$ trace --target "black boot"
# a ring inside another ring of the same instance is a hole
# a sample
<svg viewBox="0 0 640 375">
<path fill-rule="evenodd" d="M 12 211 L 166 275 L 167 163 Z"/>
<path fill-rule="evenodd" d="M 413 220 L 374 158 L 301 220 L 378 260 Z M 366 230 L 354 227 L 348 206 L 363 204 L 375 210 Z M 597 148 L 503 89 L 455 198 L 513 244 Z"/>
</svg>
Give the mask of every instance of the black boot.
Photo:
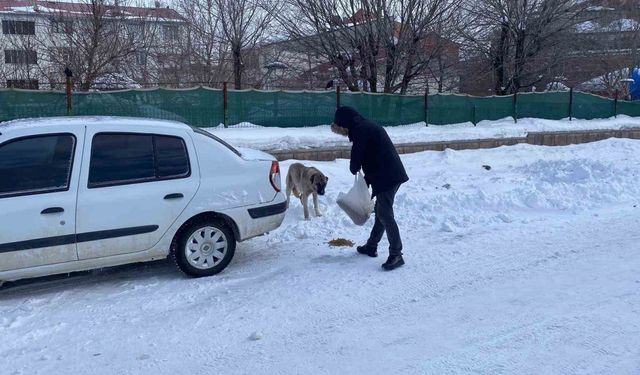
<svg viewBox="0 0 640 375">
<path fill-rule="evenodd" d="M 367 245 L 363 245 L 365 246 L 358 246 L 357 248 L 357 252 L 361 254 L 367 255 L 370 257 L 378 257 L 377 248 Z"/>
<path fill-rule="evenodd" d="M 403 261 L 402 255 L 389 255 L 388 259 L 387 260 L 383 265 L 382 263 L 382 268 L 387 271 L 390 271 L 395 269 L 405 264 L 404 259 Z"/>
</svg>

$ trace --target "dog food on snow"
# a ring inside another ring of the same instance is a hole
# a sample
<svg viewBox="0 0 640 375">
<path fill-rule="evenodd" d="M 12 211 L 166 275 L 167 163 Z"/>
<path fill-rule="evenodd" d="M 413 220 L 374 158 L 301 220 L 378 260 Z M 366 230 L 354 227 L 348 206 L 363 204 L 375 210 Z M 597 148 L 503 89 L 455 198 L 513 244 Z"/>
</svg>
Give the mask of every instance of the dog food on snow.
<svg viewBox="0 0 640 375">
<path fill-rule="evenodd" d="M 338 238 L 332 240 L 328 242 L 329 245 L 333 247 L 352 247 L 355 245 L 354 242 L 343 238 Z"/>
</svg>

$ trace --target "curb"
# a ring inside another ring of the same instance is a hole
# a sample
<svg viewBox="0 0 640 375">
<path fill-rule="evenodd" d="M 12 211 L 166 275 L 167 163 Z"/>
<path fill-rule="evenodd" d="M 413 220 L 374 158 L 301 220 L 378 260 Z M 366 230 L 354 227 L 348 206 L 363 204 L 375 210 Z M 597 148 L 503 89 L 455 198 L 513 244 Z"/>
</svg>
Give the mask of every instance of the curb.
<svg viewBox="0 0 640 375">
<path fill-rule="evenodd" d="M 545 132 L 529 132 L 526 137 L 480 139 L 453 141 L 442 141 L 396 144 L 396 148 L 400 154 L 407 154 L 428 151 L 443 151 L 447 149 L 459 150 L 480 149 L 486 149 L 519 144 L 526 144 L 544 146 L 564 146 L 572 144 L 580 144 L 594 142 L 612 138 L 640 139 L 640 128 L 628 128 L 630 129 L 610 130 L 563 131 Z M 265 150 L 281 161 L 290 159 L 301 160 L 324 161 L 332 161 L 338 159 L 350 159 L 350 147 L 335 147 L 333 148 L 323 148 L 288 150 L 281 151 L 277 150 Z"/>
</svg>

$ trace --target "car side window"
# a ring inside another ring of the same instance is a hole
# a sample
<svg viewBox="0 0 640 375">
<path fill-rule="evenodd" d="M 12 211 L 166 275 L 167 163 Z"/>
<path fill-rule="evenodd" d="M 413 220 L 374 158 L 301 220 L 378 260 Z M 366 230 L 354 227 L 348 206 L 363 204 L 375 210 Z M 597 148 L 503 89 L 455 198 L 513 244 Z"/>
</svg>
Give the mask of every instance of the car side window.
<svg viewBox="0 0 640 375">
<path fill-rule="evenodd" d="M 0 145 L 0 198 L 11 196 L 46 193 L 60 191 L 64 191 L 69 189 L 76 139 L 72 134 L 51 134 L 25 137 L 12 140 Z"/>
<path fill-rule="evenodd" d="M 116 134 L 105 133 L 96 135 L 93 139 L 89 175 L 89 187 L 98 187 L 149 181 L 155 179 L 155 173 L 153 143 L 153 136 L 144 134 Z"/>
<path fill-rule="evenodd" d="M 95 188 L 178 178 L 184 178 L 190 176 L 190 165 L 185 143 L 181 138 L 161 135 L 126 133 L 99 133 L 93 137 L 89 175 L 89 188 Z"/>
<path fill-rule="evenodd" d="M 158 178 L 163 179 L 185 177 L 190 174 L 190 165 L 186 146 L 183 140 L 177 137 L 155 135 L 154 137 L 157 173 Z"/>
</svg>

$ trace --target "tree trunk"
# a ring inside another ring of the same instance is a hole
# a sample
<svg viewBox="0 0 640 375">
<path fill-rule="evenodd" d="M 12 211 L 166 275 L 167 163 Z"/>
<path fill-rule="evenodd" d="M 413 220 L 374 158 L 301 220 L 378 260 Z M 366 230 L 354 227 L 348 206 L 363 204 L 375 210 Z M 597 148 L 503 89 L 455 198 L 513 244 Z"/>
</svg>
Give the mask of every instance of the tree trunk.
<svg viewBox="0 0 640 375">
<path fill-rule="evenodd" d="M 369 80 L 369 86 L 370 92 L 375 93 L 377 92 L 377 77 L 374 72 L 372 77 Z"/>
<path fill-rule="evenodd" d="M 407 79 L 403 79 L 400 90 L 400 95 L 406 95 L 408 88 L 409 82 Z"/>
<path fill-rule="evenodd" d="M 394 78 L 393 76 L 394 72 L 394 68 L 396 52 L 396 46 L 392 43 L 388 43 L 387 50 L 386 62 L 385 67 L 385 72 L 384 93 L 392 93 L 392 85 Z"/>
<path fill-rule="evenodd" d="M 494 93 L 498 95 L 504 95 L 505 85 L 505 58 L 507 54 L 507 46 L 509 35 L 508 25 L 505 23 L 503 23 L 501 28 L 499 41 L 493 57 L 493 63 L 495 79 Z"/>
<path fill-rule="evenodd" d="M 524 46 L 526 35 L 525 31 L 521 30 L 518 30 L 516 39 L 516 43 L 514 65 L 514 70 L 513 77 L 508 88 L 508 92 L 512 94 L 518 92 L 521 87 L 522 80 L 522 76 L 524 72 L 525 57 L 524 54 Z"/>
<path fill-rule="evenodd" d="M 438 93 L 442 93 L 443 92 L 445 75 L 444 69 L 445 70 L 443 61 L 442 56 L 443 55 L 439 54 L 437 59 L 438 65 L 438 70 L 439 74 L 438 81 L 438 87 L 437 91 Z M 427 87 L 428 85 L 428 80 L 427 82 Z"/>
<path fill-rule="evenodd" d="M 234 48 L 233 53 L 233 67 L 234 85 L 234 89 L 238 90 L 242 89 L 242 67 L 241 52 L 239 48 Z"/>
</svg>

